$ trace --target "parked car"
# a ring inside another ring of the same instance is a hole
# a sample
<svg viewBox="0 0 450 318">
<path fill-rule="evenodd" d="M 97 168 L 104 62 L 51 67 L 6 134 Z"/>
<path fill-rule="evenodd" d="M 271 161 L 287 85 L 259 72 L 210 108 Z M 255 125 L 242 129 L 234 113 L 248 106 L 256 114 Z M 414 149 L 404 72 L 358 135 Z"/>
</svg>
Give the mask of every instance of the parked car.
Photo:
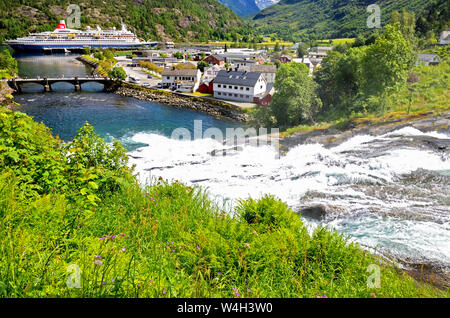
<svg viewBox="0 0 450 318">
<path fill-rule="evenodd" d="M 144 83 L 143 82 L 142 87 L 151 87 L 150 83 Z"/>
<path fill-rule="evenodd" d="M 149 79 L 153 79 L 153 76 L 152 75 L 148 75 L 147 78 Z"/>
</svg>

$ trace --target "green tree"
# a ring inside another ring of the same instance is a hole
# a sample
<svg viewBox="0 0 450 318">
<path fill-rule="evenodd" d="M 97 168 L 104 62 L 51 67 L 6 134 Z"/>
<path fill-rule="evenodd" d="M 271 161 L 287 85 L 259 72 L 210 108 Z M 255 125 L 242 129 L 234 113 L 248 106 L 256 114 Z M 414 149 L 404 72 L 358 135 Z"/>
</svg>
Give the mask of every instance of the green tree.
<svg viewBox="0 0 450 318">
<path fill-rule="evenodd" d="M 276 52 L 280 51 L 280 46 L 278 41 L 277 40 L 275 47 L 274 48 L 274 52 Z"/>
<path fill-rule="evenodd" d="M 203 61 L 199 61 L 197 65 L 197 68 L 202 72 L 204 72 L 204 69 L 210 66 L 209 65 L 207 62 Z"/>
<path fill-rule="evenodd" d="M 108 74 L 111 78 L 121 80 L 125 80 L 127 76 L 126 72 L 125 71 L 122 67 L 114 67 Z"/>
<path fill-rule="evenodd" d="M 271 105 L 271 111 L 276 120 L 276 122 L 281 128 L 297 125 L 305 121 L 312 121 L 314 115 L 322 105 L 316 94 L 316 84 L 310 76 L 308 67 L 300 63 L 287 63 L 280 66 L 276 75 L 276 80 L 274 85 L 276 92 L 273 97 Z"/>
<path fill-rule="evenodd" d="M 304 43 L 299 43 L 299 45 L 297 51 L 297 55 L 299 58 L 303 58 L 304 56 L 308 54 L 308 48 L 306 44 Z"/>
<path fill-rule="evenodd" d="M 184 57 L 183 53 L 179 52 L 175 52 L 173 56 L 178 59 L 183 59 Z"/>
<path fill-rule="evenodd" d="M 383 113 L 385 108 L 386 98 L 389 94 L 405 84 L 408 76 L 409 71 L 416 61 L 417 56 L 410 41 L 404 37 L 401 31 L 401 27 L 398 22 L 393 25 L 387 25 L 383 33 L 367 50 L 364 58 L 362 62 L 364 78 L 362 83 L 364 92 L 368 95 L 375 95 L 381 98 L 381 105 Z"/>
</svg>

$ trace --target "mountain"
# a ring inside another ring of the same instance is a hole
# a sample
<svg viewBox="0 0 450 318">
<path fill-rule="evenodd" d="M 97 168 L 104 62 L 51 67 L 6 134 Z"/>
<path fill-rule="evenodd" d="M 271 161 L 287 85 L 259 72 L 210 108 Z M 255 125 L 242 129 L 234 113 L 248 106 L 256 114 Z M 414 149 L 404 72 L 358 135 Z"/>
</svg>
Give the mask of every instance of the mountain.
<svg viewBox="0 0 450 318">
<path fill-rule="evenodd" d="M 250 20 L 251 25 L 264 34 L 275 34 L 285 39 L 297 41 L 297 40 L 355 37 L 359 34 L 364 33 L 369 31 L 366 22 L 371 13 L 367 12 L 368 5 L 376 3 L 381 7 L 381 21 L 382 25 L 387 24 L 390 20 L 392 12 L 396 10 L 400 11 L 404 9 L 411 12 L 419 13 L 431 1 L 425 0 L 314 0 L 281 0 L 280 2 L 261 11 L 253 16 Z"/>
<path fill-rule="evenodd" d="M 122 22 L 126 24 L 128 28 L 142 38 L 149 40 L 172 40 L 176 41 L 189 40 L 206 41 L 210 39 L 230 39 L 239 35 L 246 35 L 250 33 L 248 26 L 233 12 L 222 4 L 215 0 L 69 0 L 0 0 L 0 40 L 15 38 L 26 35 L 30 32 L 38 32 L 54 30 L 60 19 L 68 19 L 69 13 L 65 12 L 69 5 L 74 4 L 79 6 L 81 10 L 81 24 L 83 28 L 89 25 L 94 27 L 98 25 L 103 28 L 120 27 Z"/>
<path fill-rule="evenodd" d="M 259 9 L 263 10 L 264 9 L 268 7 L 278 3 L 281 0 L 255 0 L 255 2 Z"/>
<path fill-rule="evenodd" d="M 260 8 L 256 5 L 255 0 L 220 0 L 218 1 L 225 5 L 232 10 L 237 14 L 240 16 L 245 16 L 253 14 L 260 11 Z"/>
</svg>

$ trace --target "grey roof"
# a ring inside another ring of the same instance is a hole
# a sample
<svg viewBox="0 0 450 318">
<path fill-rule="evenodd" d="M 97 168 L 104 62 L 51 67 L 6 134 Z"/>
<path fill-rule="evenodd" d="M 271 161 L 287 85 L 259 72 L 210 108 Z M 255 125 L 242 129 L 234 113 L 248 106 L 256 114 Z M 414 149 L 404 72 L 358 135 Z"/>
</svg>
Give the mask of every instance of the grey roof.
<svg viewBox="0 0 450 318">
<path fill-rule="evenodd" d="M 419 60 L 425 61 L 429 61 L 440 60 L 439 56 L 435 54 L 422 53 L 418 55 Z"/>
<path fill-rule="evenodd" d="M 277 70 L 276 65 L 271 65 L 257 64 L 251 66 L 250 71 L 254 72 L 269 73 L 276 73 Z"/>
<path fill-rule="evenodd" d="M 198 72 L 198 69 L 179 69 L 165 68 L 162 73 L 163 76 L 197 76 Z"/>
<path fill-rule="evenodd" d="M 232 71 L 222 70 L 217 75 L 214 81 L 214 83 L 220 84 L 239 85 L 239 86 L 254 87 L 261 76 L 260 72 L 233 71 Z"/>
</svg>

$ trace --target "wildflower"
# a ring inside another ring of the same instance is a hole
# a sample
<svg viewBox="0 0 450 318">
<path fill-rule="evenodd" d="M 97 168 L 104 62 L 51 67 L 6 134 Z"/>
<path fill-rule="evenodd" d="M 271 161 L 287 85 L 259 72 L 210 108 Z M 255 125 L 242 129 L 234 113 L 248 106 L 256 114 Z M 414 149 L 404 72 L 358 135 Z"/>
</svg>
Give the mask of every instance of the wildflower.
<svg viewBox="0 0 450 318">
<path fill-rule="evenodd" d="M 101 264 L 102 266 L 102 261 L 100 260 L 95 260 L 94 263 L 95 264 L 100 266 Z"/>
<path fill-rule="evenodd" d="M 166 295 L 166 291 L 164 290 L 163 289 L 163 294 Z"/>
<path fill-rule="evenodd" d="M 103 259 L 102 255 L 94 255 L 95 258 Z"/>
<path fill-rule="evenodd" d="M 121 249 L 124 253 L 126 250 L 126 248 L 121 248 Z"/>
<path fill-rule="evenodd" d="M 370 296 L 374 297 L 372 298 L 377 298 L 375 293 L 370 293 Z"/>
<path fill-rule="evenodd" d="M 248 292 L 251 293 L 252 293 L 251 289 L 248 289 Z"/>
<path fill-rule="evenodd" d="M 250 248 L 250 246 L 247 242 L 246 244 L 245 242 L 244 247 Z"/>
<path fill-rule="evenodd" d="M 102 281 L 102 284 L 105 285 L 106 283 L 106 281 Z"/>
<path fill-rule="evenodd" d="M 196 247 L 199 251 L 200 249 L 199 245 L 196 245 Z"/>
<path fill-rule="evenodd" d="M 255 235 L 258 236 L 258 233 L 255 231 L 254 231 L 251 233 Z"/>
</svg>

